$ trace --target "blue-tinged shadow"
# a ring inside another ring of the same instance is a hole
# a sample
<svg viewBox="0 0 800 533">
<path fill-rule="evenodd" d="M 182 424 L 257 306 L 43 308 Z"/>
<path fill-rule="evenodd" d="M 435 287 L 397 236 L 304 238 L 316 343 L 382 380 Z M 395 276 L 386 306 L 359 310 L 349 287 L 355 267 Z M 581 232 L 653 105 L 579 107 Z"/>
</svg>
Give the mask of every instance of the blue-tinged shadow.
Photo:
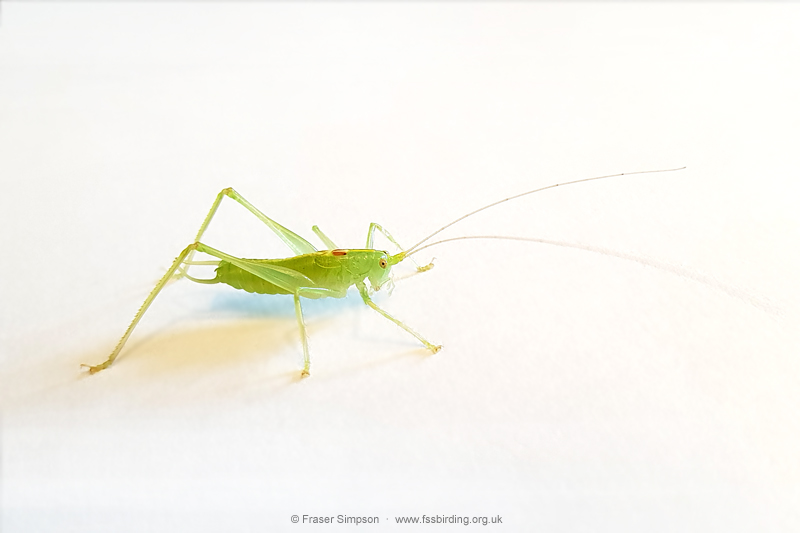
<svg viewBox="0 0 800 533">
<path fill-rule="evenodd" d="M 224 291 L 214 296 L 211 303 L 211 311 L 215 313 L 222 313 L 233 316 L 295 318 L 294 301 L 292 295 L 270 295 L 254 294 L 243 291 Z M 350 290 L 346 298 L 301 299 L 302 308 L 304 316 L 308 318 L 333 314 L 359 307 L 364 305 L 358 293 Z"/>
</svg>

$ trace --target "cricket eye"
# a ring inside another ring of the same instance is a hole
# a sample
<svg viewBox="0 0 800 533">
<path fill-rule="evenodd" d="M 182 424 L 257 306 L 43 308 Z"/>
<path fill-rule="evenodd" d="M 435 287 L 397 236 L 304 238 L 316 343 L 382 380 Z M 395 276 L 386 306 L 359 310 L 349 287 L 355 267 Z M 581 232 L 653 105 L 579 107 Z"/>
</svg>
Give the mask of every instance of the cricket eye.
<svg viewBox="0 0 800 533">
<path fill-rule="evenodd" d="M 381 258 L 379 262 L 380 267 L 385 269 L 387 266 L 387 260 L 383 258 Z"/>
</svg>

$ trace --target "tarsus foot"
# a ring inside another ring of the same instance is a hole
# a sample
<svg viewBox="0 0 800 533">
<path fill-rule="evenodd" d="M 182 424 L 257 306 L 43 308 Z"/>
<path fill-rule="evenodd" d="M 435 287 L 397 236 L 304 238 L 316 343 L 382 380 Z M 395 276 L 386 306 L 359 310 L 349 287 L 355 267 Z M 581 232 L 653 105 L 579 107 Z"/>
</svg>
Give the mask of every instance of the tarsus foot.
<svg viewBox="0 0 800 533">
<path fill-rule="evenodd" d="M 422 266 L 418 266 L 416 271 L 420 273 L 425 272 L 431 270 L 434 266 L 434 264 L 433 259 L 428 265 Z"/>
<path fill-rule="evenodd" d="M 108 361 L 104 361 L 106 362 L 96 365 L 81 364 L 81 367 L 85 367 L 89 369 L 89 374 L 94 374 L 110 366 L 110 362 Z"/>
</svg>

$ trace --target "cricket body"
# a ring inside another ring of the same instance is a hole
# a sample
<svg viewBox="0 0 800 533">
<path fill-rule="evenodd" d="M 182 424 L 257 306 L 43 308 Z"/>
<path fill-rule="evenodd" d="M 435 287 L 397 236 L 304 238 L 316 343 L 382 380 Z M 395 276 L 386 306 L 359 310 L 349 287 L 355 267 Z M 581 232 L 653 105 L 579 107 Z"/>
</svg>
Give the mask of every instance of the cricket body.
<svg viewBox="0 0 800 533">
<path fill-rule="evenodd" d="M 407 258 L 414 262 L 410 256 L 426 248 L 447 242 L 468 239 L 507 239 L 540 242 L 547 241 L 517 237 L 495 236 L 465 236 L 446 239 L 425 245 L 431 238 L 465 218 L 505 202 L 555 187 L 626 175 L 673 171 L 678 169 L 668 169 L 624 173 L 577 180 L 543 187 L 500 200 L 470 212 L 441 227 L 410 248 L 404 249 L 389 232 L 376 223 L 370 224 L 365 249 L 341 249 L 315 225 L 312 229 L 328 249 L 318 251 L 310 242 L 266 216 L 232 188 L 223 189 L 217 196 L 194 241 L 181 252 L 148 296 L 107 360 L 97 365 L 83 365 L 93 374 L 109 367 L 117 357 L 133 331 L 155 298 L 173 277 L 185 278 L 197 283 L 210 284 L 223 283 L 240 290 L 267 295 L 293 295 L 304 356 L 303 377 L 310 375 L 310 359 L 306 329 L 302 313 L 301 298 L 315 299 L 328 297 L 343 298 L 351 286 L 356 287 L 364 303 L 418 339 L 430 352 L 435 353 L 441 349 L 441 345 L 432 344 L 411 328 L 376 305 L 371 298 L 371 292 L 379 290 L 391 280 L 391 268 Z M 204 244 L 201 239 L 222 201 L 227 196 L 240 204 L 269 227 L 296 255 L 278 259 L 246 259 L 235 257 Z M 216 265 L 215 278 L 199 279 L 189 275 L 187 270 L 194 265 Z M 373 248 L 374 235 L 377 230 L 401 251 L 395 254 Z M 213 261 L 193 261 L 196 251 L 215 257 Z M 429 271 L 434 265 L 420 266 L 415 264 L 418 272 Z"/>
<path fill-rule="evenodd" d="M 183 250 L 143 303 L 123 336 L 107 360 L 97 365 L 83 365 L 93 374 L 111 366 L 138 323 L 157 295 L 173 277 L 184 277 L 194 282 L 206 284 L 223 283 L 248 292 L 272 295 L 293 295 L 304 355 L 304 364 L 301 377 L 310 375 L 310 357 L 300 298 L 318 299 L 327 297 L 344 298 L 349 287 L 356 286 L 365 304 L 410 333 L 434 354 L 442 347 L 431 343 L 415 331 L 376 305 L 370 297 L 370 290 L 378 290 L 390 280 L 391 267 L 404 259 L 406 254 L 392 236 L 378 224 L 371 223 L 365 249 L 340 249 L 315 225 L 313 230 L 329 249 L 319 251 L 308 241 L 264 215 L 232 188 L 225 188 L 218 194 L 193 243 Z M 232 256 L 202 243 L 201 239 L 222 201 L 226 196 L 236 201 L 267 225 L 297 255 L 280 259 L 245 259 Z M 376 230 L 402 250 L 395 255 L 371 248 Z M 216 265 L 215 277 L 211 279 L 199 279 L 188 275 L 187 268 L 196 264 Z M 201 252 L 216 258 L 216 261 L 192 261 L 195 252 Z M 432 268 L 431 264 L 417 269 L 423 272 Z"/>
</svg>

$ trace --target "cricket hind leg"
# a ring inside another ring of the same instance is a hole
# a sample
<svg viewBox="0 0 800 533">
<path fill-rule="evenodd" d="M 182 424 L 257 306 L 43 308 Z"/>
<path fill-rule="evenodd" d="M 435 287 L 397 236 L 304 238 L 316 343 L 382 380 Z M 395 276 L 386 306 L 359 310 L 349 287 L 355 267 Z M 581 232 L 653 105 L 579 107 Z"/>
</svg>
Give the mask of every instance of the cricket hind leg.
<svg viewBox="0 0 800 533">
<path fill-rule="evenodd" d="M 301 286 L 309 279 L 301 274 L 285 268 L 261 264 L 256 261 L 241 259 L 224 253 L 200 242 L 194 242 L 185 248 L 179 255 L 148 296 L 137 312 L 124 334 L 106 361 L 97 365 L 81 364 L 93 374 L 109 367 L 117 357 L 135 328 L 153 301 L 170 280 L 194 252 L 198 251 L 231 263 L 285 290 L 289 293 L 309 298 L 342 297 L 347 293 L 340 291 L 319 287 L 310 288 Z M 305 328 L 302 322 L 302 312 L 297 301 L 297 307 L 304 347 L 305 362 L 304 375 L 308 375 L 308 371 L 310 364 Z M 193 280 L 202 283 L 217 283 L 223 280 Z"/>
<path fill-rule="evenodd" d="M 405 248 L 402 247 L 392 235 L 379 224 L 372 222 L 369 227 L 366 248 L 371 250 L 373 247 L 374 235 L 376 231 L 380 232 L 382 234 L 402 252 L 405 252 Z M 415 266 L 418 272 L 425 272 L 433 268 L 434 265 L 432 261 L 427 265 L 421 267 L 413 258 L 409 258 Z"/>
<path fill-rule="evenodd" d="M 139 309 L 122 337 L 106 361 L 97 365 L 80 364 L 89 369 L 90 374 L 96 373 L 110 366 L 117 357 L 135 328 L 153 301 L 191 253 L 195 251 L 198 243 L 193 243 L 185 248 L 173 262 L 171 266 L 152 290 Z"/>
<path fill-rule="evenodd" d="M 436 353 L 441 350 L 442 346 L 433 344 L 428 341 L 418 333 L 408 326 L 382 309 L 373 302 L 368 293 L 366 285 L 363 282 L 356 285 L 364 303 L 386 318 L 393 322 L 416 338 L 429 350 L 433 353 Z"/>
<path fill-rule="evenodd" d="M 269 227 L 295 254 L 300 255 L 316 251 L 313 245 L 295 233 L 276 222 L 265 215 L 237 192 L 232 188 L 228 187 L 220 191 L 217 196 L 201 226 L 195 238 L 195 242 L 199 242 L 210 224 L 220 205 L 223 198 L 226 196 L 232 199 L 241 205 Z M 191 252 L 186 261 L 191 262 L 195 252 Z"/>
</svg>

